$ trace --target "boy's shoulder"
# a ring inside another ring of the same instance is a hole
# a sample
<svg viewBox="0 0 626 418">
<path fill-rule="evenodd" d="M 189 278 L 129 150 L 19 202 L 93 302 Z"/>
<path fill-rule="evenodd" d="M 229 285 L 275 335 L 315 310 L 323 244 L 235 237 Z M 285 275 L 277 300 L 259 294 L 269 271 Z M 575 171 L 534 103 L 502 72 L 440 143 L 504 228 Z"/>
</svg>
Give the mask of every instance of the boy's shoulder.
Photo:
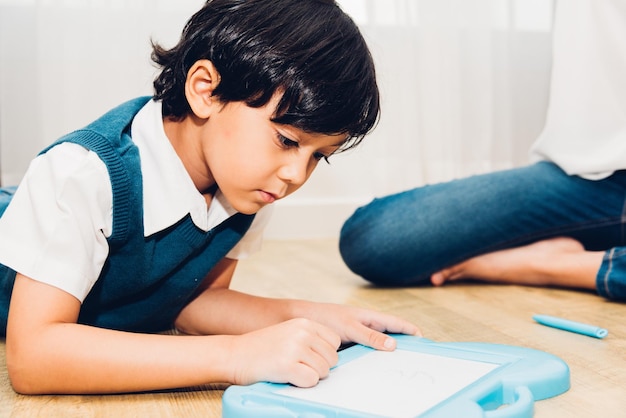
<svg viewBox="0 0 626 418">
<path fill-rule="evenodd" d="M 129 131 L 131 125 L 133 120 L 137 114 L 152 98 L 151 96 L 142 96 L 127 101 L 115 107 L 84 127 L 73 131 L 61 137 L 40 152 L 40 154 L 45 153 L 53 147 L 61 143 L 68 142 L 76 143 L 96 152 L 102 157 L 101 153 L 112 146 L 115 147 L 123 146 L 124 133 Z"/>
<path fill-rule="evenodd" d="M 151 96 L 141 96 L 127 101 L 113 108 L 96 120 L 88 125 L 85 129 L 92 130 L 99 132 L 103 130 L 106 131 L 100 133 L 107 133 L 111 128 L 116 129 L 121 126 L 124 127 L 129 126 L 134 117 L 152 98 Z"/>
<path fill-rule="evenodd" d="M 131 124 L 136 115 L 152 98 L 151 96 L 142 96 L 127 101 L 110 110 L 88 125 L 65 135 L 41 151 L 40 155 L 45 153 L 57 145 L 64 143 L 74 143 L 96 153 L 105 165 L 109 174 L 114 202 L 113 232 L 108 240 L 110 245 L 125 242 L 134 224 L 131 220 L 140 216 L 142 204 L 134 200 L 136 196 L 141 196 L 141 168 L 138 149 L 133 142 L 130 133 Z"/>
</svg>

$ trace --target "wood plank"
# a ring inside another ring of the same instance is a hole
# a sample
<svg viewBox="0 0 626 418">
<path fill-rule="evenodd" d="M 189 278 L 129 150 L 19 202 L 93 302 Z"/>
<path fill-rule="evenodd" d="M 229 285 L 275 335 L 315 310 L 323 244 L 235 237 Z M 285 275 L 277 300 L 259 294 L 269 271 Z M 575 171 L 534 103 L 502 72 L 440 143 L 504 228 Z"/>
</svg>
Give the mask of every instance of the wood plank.
<svg viewBox="0 0 626 418">
<path fill-rule="evenodd" d="M 382 289 L 372 287 L 349 271 L 340 259 L 336 240 L 313 240 L 309 241 L 267 241 L 262 251 L 241 262 L 233 283 L 233 288 L 264 296 L 299 298 L 367 307 L 403 316 L 419 325 L 426 337 L 435 341 L 474 341 L 524 346 L 543 350 L 559 356 L 570 366 L 572 387 L 563 395 L 536 403 L 535 416 L 540 418 L 579 417 L 599 416 L 608 418 L 625 416 L 626 407 L 626 304 L 613 303 L 590 293 L 559 289 L 468 283 L 460 283 L 439 288 L 426 287 Z M 94 396 L 21 396 L 12 391 L 6 371 L 4 341 L 0 341 L 0 417 L 159 417 L 221 417 L 221 398 L 226 385 L 207 385 L 202 387 L 154 393 Z M 535 323 L 532 319 L 534 313 L 550 314 L 603 326 L 609 330 L 609 336 L 602 340 L 549 328 Z"/>
</svg>

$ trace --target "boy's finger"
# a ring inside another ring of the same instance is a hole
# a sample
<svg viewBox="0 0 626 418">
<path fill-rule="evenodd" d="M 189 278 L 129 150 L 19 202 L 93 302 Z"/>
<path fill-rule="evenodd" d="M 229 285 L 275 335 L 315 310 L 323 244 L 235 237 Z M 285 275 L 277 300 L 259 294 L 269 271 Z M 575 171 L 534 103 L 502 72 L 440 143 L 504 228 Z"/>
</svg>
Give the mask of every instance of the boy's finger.
<svg viewBox="0 0 626 418">
<path fill-rule="evenodd" d="M 386 331 L 392 333 L 404 334 L 409 335 L 418 336 L 423 337 L 421 330 L 415 325 L 407 321 L 400 319 L 396 322 L 386 327 Z"/>
<path fill-rule="evenodd" d="M 391 315 L 378 313 L 375 317 L 368 318 L 364 324 L 373 329 L 383 332 L 416 336 L 422 336 L 421 330 L 414 324 L 404 319 Z"/>
<path fill-rule="evenodd" d="M 358 337 L 362 338 L 355 338 L 354 341 L 360 344 L 368 346 L 377 350 L 388 351 L 393 351 L 396 347 L 396 342 L 394 338 L 381 332 L 373 330 L 368 328 L 364 328 L 364 332 Z"/>
<path fill-rule="evenodd" d="M 321 324 L 317 324 L 316 332 L 318 336 L 324 340 L 324 341 L 335 349 L 337 349 L 341 343 L 341 337 L 335 332 L 329 328 Z"/>
</svg>

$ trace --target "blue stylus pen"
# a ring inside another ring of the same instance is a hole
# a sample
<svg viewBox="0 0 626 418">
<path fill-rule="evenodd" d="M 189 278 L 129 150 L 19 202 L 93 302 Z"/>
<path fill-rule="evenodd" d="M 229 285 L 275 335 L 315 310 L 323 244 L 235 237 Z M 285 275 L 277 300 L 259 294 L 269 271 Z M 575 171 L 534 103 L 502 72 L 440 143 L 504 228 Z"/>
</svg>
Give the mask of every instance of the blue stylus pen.
<svg viewBox="0 0 626 418">
<path fill-rule="evenodd" d="M 603 328 L 591 325 L 569 320 L 548 315 L 533 315 L 533 319 L 540 324 L 551 327 L 602 339 L 608 335 L 608 331 Z"/>
</svg>

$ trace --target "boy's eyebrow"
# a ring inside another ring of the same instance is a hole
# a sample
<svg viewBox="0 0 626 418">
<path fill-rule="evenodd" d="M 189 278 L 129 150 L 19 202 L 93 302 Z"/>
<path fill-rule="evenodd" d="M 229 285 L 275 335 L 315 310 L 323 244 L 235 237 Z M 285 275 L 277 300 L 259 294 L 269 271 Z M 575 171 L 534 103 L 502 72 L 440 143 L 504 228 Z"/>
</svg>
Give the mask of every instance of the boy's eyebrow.
<svg viewBox="0 0 626 418">
<path fill-rule="evenodd" d="M 324 149 L 328 149 L 333 148 L 331 154 L 333 154 L 339 150 L 347 141 L 349 139 L 346 139 L 342 141 L 335 144 L 331 144 L 324 147 Z"/>
<path fill-rule="evenodd" d="M 333 154 L 338 151 L 349 141 L 350 137 L 348 136 L 347 135 L 344 139 L 334 144 L 330 145 L 329 145 L 325 148 L 334 148 L 332 152 L 332 154 Z"/>
<path fill-rule="evenodd" d="M 343 145 L 348 141 L 349 141 L 350 137 L 347 133 L 346 136 L 341 141 L 337 143 L 332 145 L 332 146 L 336 146 L 339 147 Z"/>
</svg>

